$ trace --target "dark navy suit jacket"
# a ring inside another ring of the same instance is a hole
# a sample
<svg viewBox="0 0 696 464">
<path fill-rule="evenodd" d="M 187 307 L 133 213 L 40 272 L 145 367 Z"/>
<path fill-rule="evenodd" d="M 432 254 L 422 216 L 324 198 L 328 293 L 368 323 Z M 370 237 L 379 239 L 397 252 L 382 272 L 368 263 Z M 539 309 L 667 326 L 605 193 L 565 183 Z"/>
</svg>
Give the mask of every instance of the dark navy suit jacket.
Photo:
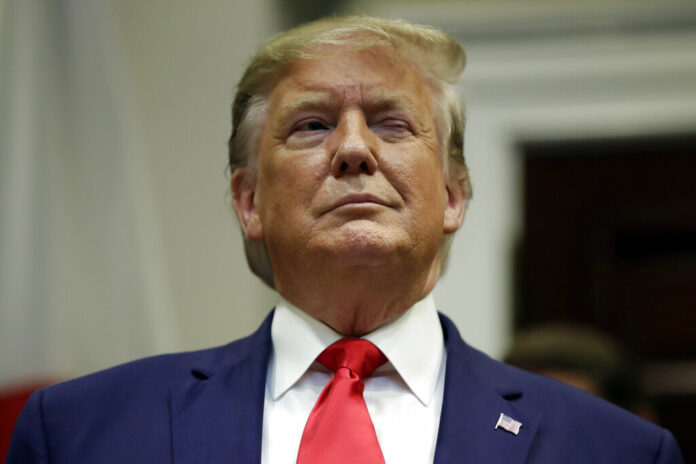
<svg viewBox="0 0 696 464">
<path fill-rule="evenodd" d="M 271 346 L 271 314 L 254 334 L 225 346 L 202 351 L 159 356 L 130 363 L 38 391 L 31 397 L 17 423 L 7 460 L 7 464 L 125 464 L 203 464 L 260 463 L 262 424 L 267 365 Z M 675 464 L 682 462 L 676 442 L 669 432 L 581 391 L 495 361 L 465 344 L 451 321 L 441 316 L 447 351 L 444 397 L 435 458 L 436 463 L 506 464 L 539 463 Z M 495 426 L 501 412 L 522 423 L 518 436 Z"/>
</svg>

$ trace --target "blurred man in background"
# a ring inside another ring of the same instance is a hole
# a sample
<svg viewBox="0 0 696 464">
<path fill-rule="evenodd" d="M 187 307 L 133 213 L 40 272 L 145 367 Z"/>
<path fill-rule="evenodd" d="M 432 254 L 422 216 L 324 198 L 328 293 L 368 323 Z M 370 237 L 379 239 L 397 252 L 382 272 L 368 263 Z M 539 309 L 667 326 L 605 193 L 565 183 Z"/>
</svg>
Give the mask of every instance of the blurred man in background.
<svg viewBox="0 0 696 464">
<path fill-rule="evenodd" d="M 648 400 L 636 365 L 619 345 L 608 337 L 589 328 L 564 324 L 550 324 L 526 329 L 517 334 L 512 345 L 504 359 L 506 363 L 556 379 L 582 389 L 605 399 L 646 419 L 657 422 L 655 413 Z"/>
</svg>

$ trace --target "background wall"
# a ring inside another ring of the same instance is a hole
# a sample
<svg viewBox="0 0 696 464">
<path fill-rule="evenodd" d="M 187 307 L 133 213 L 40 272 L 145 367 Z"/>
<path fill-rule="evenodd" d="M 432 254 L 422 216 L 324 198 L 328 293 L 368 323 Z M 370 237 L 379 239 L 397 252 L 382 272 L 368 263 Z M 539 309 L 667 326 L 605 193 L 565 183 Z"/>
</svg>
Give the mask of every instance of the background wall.
<svg viewBox="0 0 696 464">
<path fill-rule="evenodd" d="M 46 373 L 61 377 L 81 374 L 144 355 L 216 345 L 252 331 L 277 298 L 247 271 L 237 225 L 229 206 L 225 155 L 234 85 L 254 47 L 285 23 L 276 2 L 155 0 L 29 2 L 9 0 L 0 6 L 0 231 L 0 384 Z M 441 26 L 462 40 L 470 58 L 463 87 L 468 103 L 467 150 L 475 191 L 465 222 L 454 243 L 449 271 L 436 290 L 439 307 L 459 324 L 466 339 L 496 357 L 502 354 L 510 338 L 513 281 L 512 256 L 521 223 L 521 173 L 516 145 L 522 138 L 580 137 L 696 129 L 696 68 L 693 2 L 652 1 L 558 2 L 544 1 L 376 2 L 336 2 L 343 11 L 361 10 Z"/>
<path fill-rule="evenodd" d="M 147 161 L 151 179 L 167 281 L 171 294 L 171 313 L 177 329 L 176 349 L 193 349 L 221 344 L 249 333 L 258 325 L 275 303 L 276 295 L 248 272 L 241 242 L 241 236 L 228 194 L 227 145 L 231 124 L 231 103 L 236 83 L 255 48 L 278 28 L 277 8 L 271 0 L 253 1 L 144 1 L 128 0 L 115 3 L 135 83 L 135 100 L 142 123 L 141 131 L 149 150 Z"/>
<path fill-rule="evenodd" d="M 66 378 L 150 354 L 217 345 L 251 332 L 272 306 L 276 297 L 247 272 L 238 229 L 227 198 L 226 141 L 230 128 L 230 100 L 246 60 L 258 44 L 276 29 L 275 6 L 269 1 L 109 1 L 10 1 L 0 4 L 0 360 L 0 385 L 41 377 Z"/>
</svg>

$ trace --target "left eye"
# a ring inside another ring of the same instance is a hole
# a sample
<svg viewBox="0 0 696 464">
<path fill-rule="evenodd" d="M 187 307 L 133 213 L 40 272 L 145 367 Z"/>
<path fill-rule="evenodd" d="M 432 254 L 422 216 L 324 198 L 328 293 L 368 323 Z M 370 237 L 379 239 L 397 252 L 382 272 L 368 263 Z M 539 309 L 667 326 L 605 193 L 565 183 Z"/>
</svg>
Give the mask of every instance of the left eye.
<svg viewBox="0 0 696 464">
<path fill-rule="evenodd" d="M 379 126 L 390 131 L 411 131 L 410 125 L 406 122 L 402 120 L 398 119 L 387 119 L 380 121 Z"/>
</svg>

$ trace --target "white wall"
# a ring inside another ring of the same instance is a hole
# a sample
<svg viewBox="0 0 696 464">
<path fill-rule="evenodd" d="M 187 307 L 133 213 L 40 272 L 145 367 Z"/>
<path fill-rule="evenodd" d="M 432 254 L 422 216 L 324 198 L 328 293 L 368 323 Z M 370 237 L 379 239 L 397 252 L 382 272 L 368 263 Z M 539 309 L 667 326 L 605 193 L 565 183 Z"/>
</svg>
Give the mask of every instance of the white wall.
<svg viewBox="0 0 696 464">
<path fill-rule="evenodd" d="M 258 43 L 276 30 L 273 0 L 243 1 L 128 0 L 83 2 L 79 0 L 12 0 L 0 6 L 0 316 L 0 384 L 36 377 L 66 378 L 158 352 L 196 348 L 224 343 L 250 332 L 270 309 L 276 297 L 248 273 L 237 226 L 227 200 L 226 141 L 229 131 L 231 97 L 246 60 Z"/>
<path fill-rule="evenodd" d="M 147 164 L 152 176 L 152 187 L 172 309 L 178 332 L 176 349 L 189 349 L 220 344 L 251 332 L 274 305 L 276 296 L 248 272 L 238 228 L 227 193 L 226 142 L 230 129 L 230 108 L 235 85 L 250 55 L 261 42 L 274 32 L 278 21 L 272 0 L 222 0 L 195 2 L 184 0 L 128 0 L 116 2 L 135 79 L 136 99 L 142 124 L 141 133 L 148 148 Z"/>
</svg>

